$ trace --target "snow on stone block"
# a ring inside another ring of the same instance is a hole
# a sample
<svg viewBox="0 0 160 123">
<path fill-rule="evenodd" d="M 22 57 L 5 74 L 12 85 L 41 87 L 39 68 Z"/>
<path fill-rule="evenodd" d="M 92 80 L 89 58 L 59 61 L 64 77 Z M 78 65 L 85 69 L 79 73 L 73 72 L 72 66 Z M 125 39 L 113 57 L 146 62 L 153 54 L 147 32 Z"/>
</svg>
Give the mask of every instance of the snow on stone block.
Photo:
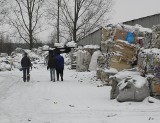
<svg viewBox="0 0 160 123">
<path fill-rule="evenodd" d="M 27 49 L 23 49 L 25 53 L 29 54 L 30 52 L 31 54 L 31 50 Z"/>
<path fill-rule="evenodd" d="M 7 71 L 5 70 L 11 71 L 11 67 L 10 63 L 6 62 L 1 62 L 0 65 L 0 71 Z"/>
<path fill-rule="evenodd" d="M 110 81 L 109 77 L 115 75 L 118 71 L 116 69 L 112 68 L 107 68 L 109 69 L 106 68 L 104 69 L 102 69 L 101 74 L 101 81 L 104 82 L 106 83 L 104 84 L 110 85 Z"/>
<path fill-rule="evenodd" d="M 65 45 L 68 47 L 77 47 L 77 43 L 76 43 L 73 41 L 69 42 Z"/>
<path fill-rule="evenodd" d="M 22 55 L 25 51 L 21 48 L 17 48 L 10 54 L 13 55 L 17 53 L 21 53 Z"/>
<path fill-rule="evenodd" d="M 0 57 L 7 57 L 9 55 L 6 53 L 0 53 Z"/>
<path fill-rule="evenodd" d="M 49 46 L 48 45 L 44 45 L 42 48 L 42 50 L 49 50 Z"/>
<path fill-rule="evenodd" d="M 143 102 L 148 103 L 149 102 L 150 103 L 154 103 L 159 105 L 160 104 L 160 100 L 150 96 L 148 97 L 143 100 Z"/>
<path fill-rule="evenodd" d="M 64 44 L 62 43 L 55 43 L 54 46 L 60 48 L 64 47 Z"/>
<path fill-rule="evenodd" d="M 124 79 L 120 82 L 118 83 L 119 93 L 117 97 L 117 101 L 121 102 L 130 101 L 142 101 L 147 97 L 149 96 L 149 92 L 148 81 L 147 82 L 146 78 L 136 75 L 133 75 L 129 77 Z"/>
<path fill-rule="evenodd" d="M 145 84 L 148 85 L 148 83 L 146 79 L 147 78 L 142 77 L 138 75 L 131 75 L 133 76 L 128 76 L 128 77 L 123 79 L 123 80 L 119 82 L 119 86 L 118 84 L 120 90 L 123 90 L 126 86 L 128 82 L 133 83 L 136 88 L 140 88 L 144 86 Z"/>
<path fill-rule="evenodd" d="M 140 75 L 140 73 L 136 71 L 124 70 L 119 72 L 115 75 L 113 76 L 117 78 L 115 79 L 119 82 L 128 77 L 135 76 L 136 75 Z"/>
<path fill-rule="evenodd" d="M 87 49 L 99 49 L 101 47 L 98 45 L 85 45 L 84 48 Z"/>
</svg>

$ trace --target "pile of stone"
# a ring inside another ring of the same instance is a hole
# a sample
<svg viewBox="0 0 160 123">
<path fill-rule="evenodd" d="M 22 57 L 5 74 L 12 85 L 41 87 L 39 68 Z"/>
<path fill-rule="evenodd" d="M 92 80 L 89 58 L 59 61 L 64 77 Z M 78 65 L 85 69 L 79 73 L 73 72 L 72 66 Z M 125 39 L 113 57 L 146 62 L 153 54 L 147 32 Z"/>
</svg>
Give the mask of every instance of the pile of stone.
<svg viewBox="0 0 160 123">
<path fill-rule="evenodd" d="M 12 68 L 10 59 L 9 58 L 7 53 L 0 53 L 0 71 L 7 71 L 5 70 L 11 71 Z"/>
<path fill-rule="evenodd" d="M 126 69 L 128 69 L 132 68 L 132 64 L 138 59 L 136 59 L 137 51 L 137 47 L 133 44 L 129 44 L 128 42 L 121 40 L 116 40 L 114 45 L 112 49 L 110 58 L 108 62 L 109 62 L 109 66 L 115 68 L 119 71 Z"/>
<path fill-rule="evenodd" d="M 137 55 L 140 48 L 141 47 L 147 46 L 148 43 L 144 43 L 144 41 L 149 42 L 151 41 L 151 37 L 149 38 L 148 38 L 152 32 L 152 30 L 147 28 L 143 28 L 139 25 L 132 26 L 120 24 L 116 25 L 110 25 L 112 26 L 106 28 L 105 27 L 106 31 L 103 30 L 102 36 L 103 38 L 101 42 L 101 48 L 102 56 L 101 54 L 98 58 L 97 78 L 100 79 L 108 84 L 109 84 L 108 76 L 112 75 L 116 73 L 115 70 L 111 74 L 109 69 L 113 68 L 117 70 L 117 72 L 126 69 L 130 69 L 134 67 L 137 63 Z M 108 69 L 107 71 L 105 70 Z"/>
<path fill-rule="evenodd" d="M 160 49 L 154 48 L 150 49 L 142 49 L 139 51 L 138 58 L 138 69 L 141 73 L 142 74 L 146 74 L 144 75 L 149 74 L 154 74 L 154 67 L 159 63 L 160 57 Z"/>
<path fill-rule="evenodd" d="M 138 70 L 141 74 L 141 76 L 147 77 L 149 75 L 153 75 L 153 77 L 152 77 L 150 82 L 151 94 L 154 95 L 160 95 L 160 49 L 154 48 L 150 49 L 142 49 L 139 51 L 138 58 Z"/>
<path fill-rule="evenodd" d="M 71 59 L 75 59 L 76 56 L 76 61 L 74 62 L 73 60 L 72 60 L 74 64 L 75 63 L 76 63 L 76 71 L 81 72 L 90 71 L 94 71 L 92 70 L 96 71 L 97 65 L 97 57 L 100 51 L 99 50 L 99 46 L 95 45 L 88 45 L 84 46 L 84 47 L 77 50 L 75 54 L 73 51 L 72 55 L 73 53 L 72 57 L 73 56 Z"/>
<path fill-rule="evenodd" d="M 113 99 L 118 99 L 116 100 L 120 102 L 131 101 L 142 101 L 151 94 L 149 92 L 148 82 L 146 78 L 141 76 L 140 77 L 140 73 L 135 71 L 129 70 L 125 71 L 123 71 L 119 72 L 113 76 L 110 77 L 110 78 L 112 82 L 112 88 L 110 94 L 110 98 Z"/>
<path fill-rule="evenodd" d="M 148 48 L 154 48 L 152 47 L 156 48 L 160 48 L 160 25 L 154 25 L 152 28 L 153 31 L 152 36 L 152 42 L 150 43 L 150 47 Z"/>
</svg>

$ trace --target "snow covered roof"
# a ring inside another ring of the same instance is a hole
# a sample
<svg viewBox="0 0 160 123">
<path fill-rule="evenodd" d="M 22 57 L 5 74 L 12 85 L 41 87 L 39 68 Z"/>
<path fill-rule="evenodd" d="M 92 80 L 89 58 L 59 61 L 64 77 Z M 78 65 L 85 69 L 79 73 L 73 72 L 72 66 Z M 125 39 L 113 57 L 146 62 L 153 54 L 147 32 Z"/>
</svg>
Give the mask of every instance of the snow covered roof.
<svg viewBox="0 0 160 123">
<path fill-rule="evenodd" d="M 145 28 L 140 25 L 136 24 L 135 26 L 128 25 L 120 23 L 116 23 L 118 24 L 110 24 L 106 26 L 102 27 L 105 28 L 107 30 L 111 28 L 112 27 L 122 30 L 134 32 L 136 31 L 143 32 L 147 32 L 151 33 L 152 31 L 153 30 L 149 28 Z"/>
</svg>

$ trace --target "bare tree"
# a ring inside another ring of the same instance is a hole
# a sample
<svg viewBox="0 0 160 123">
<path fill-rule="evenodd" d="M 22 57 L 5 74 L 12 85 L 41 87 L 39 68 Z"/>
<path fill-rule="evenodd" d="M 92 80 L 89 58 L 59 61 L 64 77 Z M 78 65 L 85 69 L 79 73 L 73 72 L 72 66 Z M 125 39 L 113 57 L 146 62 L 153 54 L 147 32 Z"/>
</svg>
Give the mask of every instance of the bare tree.
<svg viewBox="0 0 160 123">
<path fill-rule="evenodd" d="M 11 11 L 12 9 L 13 15 L 11 14 L 8 16 L 9 22 L 17 31 L 21 39 L 22 39 L 28 44 L 30 49 L 34 48 L 33 47 L 34 42 L 36 42 L 36 34 L 38 34 L 41 30 L 41 25 L 39 24 L 41 17 L 42 19 L 43 12 L 42 8 L 44 4 L 44 0 L 12 0 Z"/>
<path fill-rule="evenodd" d="M 85 36 L 92 31 L 98 26 L 101 26 L 103 22 L 107 23 L 108 19 L 109 19 L 108 14 L 111 10 L 112 4 L 113 3 L 112 0 L 61 0 L 61 7 L 60 5 L 61 13 L 60 19 L 61 25 L 62 27 L 66 27 L 68 30 L 69 34 L 74 41 L 76 42 L 84 36 Z M 52 13 L 53 15 L 57 15 L 53 12 Z"/>
<path fill-rule="evenodd" d="M 6 5 L 7 5 L 7 1 L 5 0 L 0 0 L 0 25 L 1 25 L 4 19 L 4 17 L 6 14 L 7 10 Z"/>
<path fill-rule="evenodd" d="M 6 0 L 0 0 L 0 26 L 4 25 L 5 19 L 6 14 L 8 13 L 8 9 L 7 5 L 8 1 Z M 0 30 L 0 34 L 2 34 L 6 31 L 2 30 L 4 29 L 0 27 L 1 29 Z"/>
<path fill-rule="evenodd" d="M 63 32 L 61 28 L 61 32 L 60 30 L 61 26 L 60 21 L 60 15 L 61 17 L 60 12 L 60 10 L 61 0 L 48 0 L 47 3 L 46 9 L 48 13 L 46 17 L 49 21 L 49 25 L 52 26 L 53 30 L 52 34 L 51 35 L 54 33 L 54 42 L 52 43 L 58 42 L 58 44 L 64 35 L 61 33 Z"/>
</svg>

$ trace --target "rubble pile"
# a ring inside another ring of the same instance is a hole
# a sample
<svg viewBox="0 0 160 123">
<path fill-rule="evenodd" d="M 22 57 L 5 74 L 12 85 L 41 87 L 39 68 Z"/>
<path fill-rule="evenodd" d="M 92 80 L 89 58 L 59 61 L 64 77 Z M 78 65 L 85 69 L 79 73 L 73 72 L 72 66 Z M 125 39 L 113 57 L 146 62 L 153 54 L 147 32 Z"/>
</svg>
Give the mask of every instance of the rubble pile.
<svg viewBox="0 0 160 123">
<path fill-rule="evenodd" d="M 154 74 L 154 68 L 160 61 L 160 49 L 154 48 L 150 49 L 142 49 L 139 51 L 138 58 L 138 69 L 141 73 L 142 74 Z"/>
<path fill-rule="evenodd" d="M 160 48 L 160 24 L 158 25 L 154 25 L 152 28 L 153 31 L 152 36 L 152 42 L 150 43 L 150 47 L 148 48 Z"/>
<path fill-rule="evenodd" d="M 141 101 L 147 96 L 153 94 L 160 95 L 160 58 L 159 53 L 160 55 L 160 50 L 158 49 L 159 45 L 160 40 L 159 36 L 160 32 L 160 26 L 157 26 L 152 29 L 144 28 L 139 25 L 132 26 L 124 25 L 118 25 L 111 28 L 110 27 L 106 37 L 107 40 L 102 40 L 101 45 L 101 51 L 102 53 L 98 58 L 97 78 L 104 82 L 108 85 L 112 85 L 111 98 L 115 99 L 115 98 L 119 101 Z M 140 83 L 142 82 L 139 80 L 134 80 L 134 77 L 129 77 L 129 80 L 127 76 L 120 80 L 116 77 L 113 77 L 111 80 L 110 77 L 116 75 L 120 72 L 127 69 L 133 69 L 139 73 L 140 74 L 135 77 L 140 78 L 145 80 L 145 84 L 142 87 L 138 88 L 135 86 L 135 82 Z M 146 75 L 150 75 L 150 74 L 154 76 L 148 80 L 148 76 Z M 123 83 L 127 84 L 122 88 L 121 84 L 124 85 Z M 112 68 L 115 68 L 114 73 L 112 69 Z M 138 93 L 141 93 L 141 97 L 140 97 Z M 156 49 L 151 47 L 155 47 L 156 44 Z M 155 67 L 158 67 L 156 71 Z M 112 93 L 115 91 L 117 93 Z M 132 94 L 134 94 L 134 98 L 133 96 Z M 104 33 L 103 36 L 104 38 Z M 137 94 L 135 93 L 138 92 Z"/>
<path fill-rule="evenodd" d="M 49 48 L 45 45 L 46 46 L 40 47 L 37 49 L 35 49 L 35 48 L 31 50 L 27 49 L 17 48 L 12 52 L 10 56 L 1 56 L 0 59 L 0 71 L 6 71 L 6 70 L 10 71 L 16 69 L 20 69 L 21 67 L 21 66 L 20 62 L 23 56 L 23 55 L 25 52 L 28 53 L 29 58 L 30 57 L 32 64 L 44 64 L 45 60 L 44 58 L 45 58 L 48 53 L 48 51 L 42 51 L 47 48 L 47 49 Z"/>
<path fill-rule="evenodd" d="M 74 56 L 76 56 L 76 60 L 77 61 L 72 60 L 74 64 L 75 62 L 76 64 L 76 71 L 80 72 L 89 71 L 93 71 L 93 70 L 95 71 L 97 67 L 97 55 L 100 54 L 99 47 L 100 46 L 94 45 L 87 45 L 82 48 L 77 49 L 76 55 L 75 53 L 72 53 L 72 59 L 75 59 Z"/>
<path fill-rule="evenodd" d="M 113 99 L 118 99 L 116 100 L 120 102 L 131 101 L 143 101 L 147 96 L 148 98 L 150 90 L 149 92 L 148 82 L 146 78 L 141 76 L 139 72 L 132 70 L 125 70 L 127 71 L 123 71 L 119 72 L 113 76 L 110 76 L 110 78 L 112 82 L 112 88 L 110 94 L 110 98 Z"/>
<path fill-rule="evenodd" d="M 160 87 L 159 89 L 160 85 L 160 49 L 154 48 L 150 49 L 142 49 L 139 51 L 138 58 L 138 66 L 137 64 L 138 70 L 141 74 L 141 76 L 147 77 L 149 75 L 153 75 L 152 81 L 150 81 L 150 86 L 152 87 L 150 87 L 152 92 L 150 92 L 154 95 L 157 94 L 155 95 L 160 95 Z"/>
<path fill-rule="evenodd" d="M 137 49 L 135 45 L 131 44 L 128 43 L 128 42 L 121 40 L 117 40 L 116 39 L 115 44 L 112 49 L 110 61 L 109 59 L 109 66 L 115 68 L 119 71 L 123 70 L 124 69 L 128 69 L 132 68 L 132 65 L 136 59 Z"/>
</svg>

